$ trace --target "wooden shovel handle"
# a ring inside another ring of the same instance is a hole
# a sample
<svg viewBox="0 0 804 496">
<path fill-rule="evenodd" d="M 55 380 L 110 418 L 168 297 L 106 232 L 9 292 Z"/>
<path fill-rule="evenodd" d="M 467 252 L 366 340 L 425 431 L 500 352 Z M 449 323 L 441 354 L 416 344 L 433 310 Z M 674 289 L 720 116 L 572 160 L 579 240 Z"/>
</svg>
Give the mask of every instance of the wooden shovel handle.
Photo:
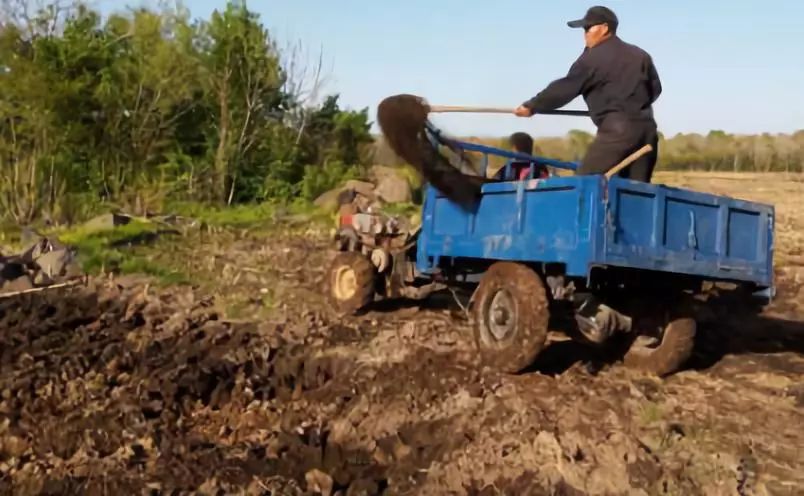
<svg viewBox="0 0 804 496">
<path fill-rule="evenodd" d="M 463 106 L 431 105 L 428 112 L 435 113 L 485 113 L 514 114 L 515 108 L 497 107 Z M 590 116 L 589 111 L 574 110 L 554 110 L 550 111 L 539 112 L 536 114 L 545 115 L 585 116 Z"/>
<path fill-rule="evenodd" d="M 627 167 L 633 164 L 637 160 L 647 154 L 654 150 L 652 146 L 648 144 L 644 146 L 627 157 L 607 172 L 605 174 L 607 180 L 612 178 L 615 175 Z"/>
</svg>

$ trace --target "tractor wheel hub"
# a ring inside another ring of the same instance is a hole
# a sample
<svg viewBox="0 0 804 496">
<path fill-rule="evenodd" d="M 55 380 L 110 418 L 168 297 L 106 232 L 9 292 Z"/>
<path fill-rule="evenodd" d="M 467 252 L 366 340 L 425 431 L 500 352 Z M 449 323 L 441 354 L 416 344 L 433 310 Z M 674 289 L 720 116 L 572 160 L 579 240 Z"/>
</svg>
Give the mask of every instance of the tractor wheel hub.
<svg viewBox="0 0 804 496">
<path fill-rule="evenodd" d="M 509 336 L 513 331 L 515 323 L 515 307 L 513 299 L 509 293 L 505 290 L 500 290 L 493 296 L 489 309 L 489 329 L 493 337 L 498 340 L 502 340 Z"/>
<path fill-rule="evenodd" d="M 354 269 L 348 266 L 342 266 L 337 269 L 334 280 L 333 291 L 336 298 L 340 300 L 346 300 L 352 297 L 355 293 L 357 289 L 357 279 Z"/>
</svg>

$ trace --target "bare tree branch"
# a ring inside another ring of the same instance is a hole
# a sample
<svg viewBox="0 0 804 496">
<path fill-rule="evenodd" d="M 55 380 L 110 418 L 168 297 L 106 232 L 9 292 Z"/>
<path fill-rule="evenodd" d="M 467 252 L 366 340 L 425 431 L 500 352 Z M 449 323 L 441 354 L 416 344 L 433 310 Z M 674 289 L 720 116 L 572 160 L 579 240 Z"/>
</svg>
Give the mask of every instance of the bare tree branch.
<svg viewBox="0 0 804 496">
<path fill-rule="evenodd" d="M 13 24 L 27 34 L 27 39 L 32 39 L 38 36 L 45 36 L 50 37 L 60 34 L 65 19 L 78 8 L 81 2 L 69 0 L 0 0 L 0 24 Z"/>
<path fill-rule="evenodd" d="M 323 46 L 319 47 L 318 53 L 314 62 L 310 63 L 309 56 L 300 40 L 292 43 L 288 43 L 284 49 L 280 51 L 280 63 L 284 69 L 285 77 L 283 89 L 297 105 L 289 111 L 290 124 L 296 127 L 297 134 L 295 142 L 297 146 L 303 135 L 306 126 L 309 109 L 316 104 L 322 90 L 326 85 L 332 71 L 331 67 L 325 71 Z"/>
</svg>

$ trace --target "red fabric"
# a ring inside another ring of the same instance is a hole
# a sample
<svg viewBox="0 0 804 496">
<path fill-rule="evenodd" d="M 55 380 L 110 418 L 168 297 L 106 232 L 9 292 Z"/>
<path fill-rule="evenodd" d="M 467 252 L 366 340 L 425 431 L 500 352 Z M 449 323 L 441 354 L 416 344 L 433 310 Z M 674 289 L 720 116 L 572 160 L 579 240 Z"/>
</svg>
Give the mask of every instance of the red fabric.
<svg viewBox="0 0 804 496">
<path fill-rule="evenodd" d="M 512 163 L 511 168 L 513 177 L 517 180 L 526 180 L 530 171 L 530 163 Z M 536 170 L 534 176 L 536 178 L 548 178 L 548 172 L 546 168 L 538 165 L 535 165 Z"/>
</svg>

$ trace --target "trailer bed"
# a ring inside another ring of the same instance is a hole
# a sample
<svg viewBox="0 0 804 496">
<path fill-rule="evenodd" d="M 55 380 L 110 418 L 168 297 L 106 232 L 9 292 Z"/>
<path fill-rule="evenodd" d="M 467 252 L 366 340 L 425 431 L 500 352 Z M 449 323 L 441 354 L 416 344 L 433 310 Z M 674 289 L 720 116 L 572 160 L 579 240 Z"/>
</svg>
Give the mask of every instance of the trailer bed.
<svg viewBox="0 0 804 496">
<path fill-rule="evenodd" d="M 421 232 L 417 250 L 417 269 L 425 274 L 454 259 L 483 259 L 564 264 L 568 276 L 588 277 L 592 268 L 602 266 L 619 267 L 684 274 L 710 280 L 749 282 L 762 289 L 772 287 L 774 208 L 769 205 L 656 184 L 648 184 L 616 177 L 607 181 L 603 176 L 572 176 L 485 184 L 479 202 L 472 210 L 465 210 L 429 186 L 426 194 Z"/>
</svg>

